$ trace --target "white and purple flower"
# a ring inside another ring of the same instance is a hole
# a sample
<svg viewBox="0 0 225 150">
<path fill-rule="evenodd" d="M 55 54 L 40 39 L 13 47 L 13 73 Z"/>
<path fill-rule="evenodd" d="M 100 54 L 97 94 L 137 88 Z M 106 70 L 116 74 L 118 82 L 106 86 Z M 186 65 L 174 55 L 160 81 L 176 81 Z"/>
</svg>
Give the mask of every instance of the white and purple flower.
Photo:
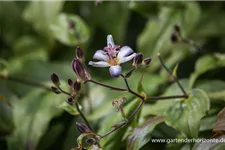
<svg viewBox="0 0 225 150">
<path fill-rule="evenodd" d="M 121 73 L 122 69 L 120 65 L 121 64 L 126 62 L 129 61 L 135 57 L 136 53 L 128 46 L 123 46 L 121 49 L 119 45 L 115 45 L 112 35 L 108 35 L 107 38 L 107 46 L 102 50 L 97 50 L 94 55 L 93 58 L 94 59 L 101 60 L 97 62 L 90 61 L 89 64 L 95 67 L 110 67 L 109 70 L 112 77 L 119 77 Z"/>
</svg>

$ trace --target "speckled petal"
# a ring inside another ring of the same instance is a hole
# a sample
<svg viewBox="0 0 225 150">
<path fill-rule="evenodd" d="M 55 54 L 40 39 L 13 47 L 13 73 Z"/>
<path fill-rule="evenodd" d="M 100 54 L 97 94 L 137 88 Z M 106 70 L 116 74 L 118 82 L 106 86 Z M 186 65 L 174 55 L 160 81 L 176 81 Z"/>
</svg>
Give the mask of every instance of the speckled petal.
<svg viewBox="0 0 225 150">
<path fill-rule="evenodd" d="M 111 35 L 107 35 L 107 46 L 110 47 L 114 47 L 115 45 L 112 35 L 110 34 Z"/>
<path fill-rule="evenodd" d="M 103 53 L 106 53 L 102 50 L 97 50 L 94 55 L 93 58 L 93 59 L 97 59 L 103 61 L 108 61 L 108 56 Z"/>
<path fill-rule="evenodd" d="M 117 57 L 121 59 L 124 57 L 128 56 L 129 55 L 134 52 L 129 46 L 123 46 L 120 50 Z"/>
<path fill-rule="evenodd" d="M 112 77 L 119 77 L 121 73 L 122 69 L 121 66 L 117 65 L 118 66 L 111 66 L 109 69 L 110 73 Z"/>
<path fill-rule="evenodd" d="M 90 61 L 88 64 L 95 67 L 109 67 L 110 66 L 107 62 L 103 61 L 95 62 Z"/>
<path fill-rule="evenodd" d="M 121 58 L 120 60 L 120 64 L 131 60 L 132 59 L 136 56 L 136 53 L 133 53 L 132 55 L 125 57 Z"/>
</svg>

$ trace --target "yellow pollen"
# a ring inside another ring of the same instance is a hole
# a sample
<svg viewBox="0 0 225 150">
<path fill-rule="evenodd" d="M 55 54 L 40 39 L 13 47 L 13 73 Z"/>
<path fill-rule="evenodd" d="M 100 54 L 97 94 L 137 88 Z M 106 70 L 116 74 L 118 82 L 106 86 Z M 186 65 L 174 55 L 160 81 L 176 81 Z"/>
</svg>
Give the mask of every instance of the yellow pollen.
<svg viewBox="0 0 225 150">
<path fill-rule="evenodd" d="M 119 58 L 116 58 L 109 60 L 108 63 L 109 64 L 112 66 L 119 65 L 120 59 Z"/>
</svg>

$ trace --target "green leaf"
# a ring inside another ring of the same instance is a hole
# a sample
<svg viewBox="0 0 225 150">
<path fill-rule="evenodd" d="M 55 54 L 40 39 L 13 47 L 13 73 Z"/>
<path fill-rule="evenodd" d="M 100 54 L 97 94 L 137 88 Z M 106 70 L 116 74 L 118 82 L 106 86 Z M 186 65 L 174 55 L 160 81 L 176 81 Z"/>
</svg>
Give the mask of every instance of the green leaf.
<svg viewBox="0 0 225 150">
<path fill-rule="evenodd" d="M 201 119 L 199 131 L 201 132 L 204 131 L 212 131 L 216 124 L 217 116 L 219 112 L 221 109 L 222 108 L 218 107 L 218 105 L 212 105 L 206 116 L 205 116 Z"/>
<path fill-rule="evenodd" d="M 63 102 L 59 105 L 60 106 L 58 107 L 63 109 L 72 115 L 78 115 L 79 113 L 76 108 L 75 105 L 71 105 L 69 104 L 65 101 Z"/>
<path fill-rule="evenodd" d="M 13 131 L 14 127 L 13 116 L 14 106 L 14 102 L 18 101 L 18 98 L 16 94 L 9 89 L 7 83 L 4 81 L 0 81 L 1 82 L 0 87 L 0 111 L 1 109 L 0 118 L 0 135 L 3 137 L 9 134 Z M 8 101 L 6 102 L 2 102 L 2 98 L 4 98 Z M 6 103 L 9 103 L 13 106 L 11 106 L 8 104 Z"/>
<path fill-rule="evenodd" d="M 51 25 L 51 29 L 55 38 L 64 44 L 68 45 L 69 46 L 73 46 L 83 44 L 89 39 L 90 33 L 89 29 L 87 25 L 78 15 L 68 14 L 61 13 L 58 17 L 55 23 Z M 69 27 L 69 24 L 73 24 L 74 27 Z"/>
<path fill-rule="evenodd" d="M 166 124 L 173 127 L 185 135 L 186 137 L 191 138 L 197 138 L 199 129 L 200 123 L 201 118 L 205 116 L 210 107 L 210 103 L 209 99 L 206 94 L 206 93 L 201 90 L 197 89 L 193 90 L 192 90 L 190 94 L 188 99 L 182 100 L 177 102 L 173 104 L 167 112 L 166 119 Z"/>
<path fill-rule="evenodd" d="M 29 57 L 29 59 L 34 58 L 39 59 L 45 61 L 48 59 L 47 53 L 46 49 L 47 49 L 46 45 L 38 38 L 34 36 L 27 35 L 23 35 L 25 36 L 22 36 L 14 43 L 13 47 L 16 58 L 21 57 L 19 58 Z"/>
<path fill-rule="evenodd" d="M 9 101 L 8 99 L 1 95 L 0 96 L 0 101 L 12 107 L 12 106 Z"/>
<path fill-rule="evenodd" d="M 5 75 L 9 74 L 8 73 L 8 63 L 5 59 L 1 58 L 0 59 L 0 74 Z"/>
<path fill-rule="evenodd" d="M 138 83 L 138 85 L 137 89 L 138 93 L 146 98 L 147 96 L 147 95 L 143 87 L 142 83 L 144 76 L 142 75 Z"/>
<path fill-rule="evenodd" d="M 14 108 L 13 115 L 15 127 L 14 133 L 9 136 L 7 141 L 9 150 L 20 149 L 25 149 L 27 145 L 29 145 L 35 148 L 43 134 L 45 133 L 52 118 L 58 115 L 62 112 L 61 109 L 57 108 L 57 107 L 62 101 L 65 98 L 64 95 L 59 95 L 55 94 L 52 92 L 47 92 L 42 89 L 34 89 L 26 95 L 19 100 L 14 103 L 13 108 Z"/>
<path fill-rule="evenodd" d="M 162 116 L 158 116 L 160 117 L 155 117 L 150 119 L 143 124 L 143 125 L 139 127 L 134 129 L 133 133 L 128 137 L 127 145 L 127 149 L 130 150 L 137 150 L 139 149 L 146 144 L 150 140 L 153 129 L 154 131 L 155 126 L 163 122 L 164 121 L 164 117 Z"/>
<path fill-rule="evenodd" d="M 29 4 L 25 10 L 23 14 L 24 19 L 32 24 L 36 31 L 40 33 L 51 43 L 52 41 L 52 33 L 50 29 L 50 25 L 55 22 L 56 18 L 57 18 L 58 14 L 62 8 L 64 3 L 64 1 L 30 1 Z"/>
<path fill-rule="evenodd" d="M 221 80 L 205 80 L 203 81 L 197 81 L 196 84 L 195 88 L 201 89 L 205 91 L 210 99 L 212 103 L 214 100 L 215 102 L 219 100 L 223 100 L 224 102 L 225 98 L 225 82 Z"/>
<path fill-rule="evenodd" d="M 207 55 L 203 56 L 200 58 L 198 60 L 195 65 L 195 71 L 191 74 L 189 83 L 189 87 L 190 89 L 194 86 L 195 82 L 200 75 L 208 71 L 215 69 L 219 67 L 221 67 L 225 66 L 224 59 L 220 58 L 218 58 L 218 54 L 214 54 L 216 55 Z"/>
<path fill-rule="evenodd" d="M 176 101 L 174 100 L 180 100 L 178 99 L 172 99 L 168 100 L 160 100 L 155 102 L 147 101 L 146 100 L 146 104 L 143 107 L 142 112 L 142 116 L 157 115 L 166 115 L 168 110 L 171 106 L 173 106 Z M 168 87 L 163 95 L 160 96 L 163 96 L 181 95 L 183 94 L 181 90 L 177 84 L 178 83 L 174 83 Z M 185 90 L 187 92 L 188 92 L 187 88 L 188 84 L 188 79 L 183 79 L 179 81 Z"/>
<path fill-rule="evenodd" d="M 49 126 L 49 127 L 48 131 L 44 133 L 44 134 L 41 138 L 37 148 L 35 149 L 41 149 L 39 150 L 43 149 L 41 150 L 47 149 L 53 145 L 55 144 L 55 142 L 61 135 L 65 126 L 63 125 L 65 124 L 59 123 L 57 124 L 56 124 Z M 46 142 L 47 141 L 49 142 Z"/>
<path fill-rule="evenodd" d="M 154 13 L 154 14 L 157 13 L 158 10 L 157 3 L 150 3 L 147 1 L 130 1 L 129 3 L 129 7 L 131 10 L 136 12 L 147 18 Z M 151 9 L 148 8 L 151 7 Z"/>
<path fill-rule="evenodd" d="M 207 142 L 197 142 L 192 149 L 193 150 L 203 150 L 201 149 L 208 150 L 224 150 L 225 145 L 224 140 L 225 136 L 224 135 L 216 138 L 210 139 L 204 139 L 209 141 Z M 216 140 L 219 142 L 214 141 Z M 211 140 L 213 141 L 210 141 Z"/>
<path fill-rule="evenodd" d="M 101 143 L 102 148 L 107 149 L 119 149 L 121 145 L 122 141 L 121 141 L 123 136 L 126 131 L 127 127 L 128 129 L 129 122 L 128 124 L 121 128 L 111 134 L 100 140 L 100 145 Z M 124 120 L 119 112 L 114 112 L 114 113 L 107 117 L 107 118 L 101 123 L 105 125 L 101 127 L 103 128 L 100 128 L 100 132 L 99 130 L 100 135 L 102 135 L 106 133 L 112 129 L 114 125 L 117 125 L 123 122 Z M 134 99 L 128 103 L 124 108 L 125 113 L 128 117 L 129 116 L 134 112 L 138 105 L 139 105 L 140 101 L 139 99 Z"/>
<path fill-rule="evenodd" d="M 178 63 L 174 68 L 172 74 L 173 76 L 177 77 L 177 75 Z"/>
<path fill-rule="evenodd" d="M 100 148 L 96 145 L 93 145 L 89 147 L 88 146 L 87 150 L 103 150 Z"/>
</svg>

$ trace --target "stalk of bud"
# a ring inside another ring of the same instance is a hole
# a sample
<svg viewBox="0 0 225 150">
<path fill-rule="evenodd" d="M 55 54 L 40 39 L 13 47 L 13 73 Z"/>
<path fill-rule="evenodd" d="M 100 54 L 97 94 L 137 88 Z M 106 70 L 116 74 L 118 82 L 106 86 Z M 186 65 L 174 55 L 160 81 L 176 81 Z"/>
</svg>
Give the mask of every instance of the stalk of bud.
<svg viewBox="0 0 225 150">
<path fill-rule="evenodd" d="M 52 91 L 57 94 L 60 94 L 61 92 L 59 89 L 53 86 L 51 86 Z"/>
</svg>

